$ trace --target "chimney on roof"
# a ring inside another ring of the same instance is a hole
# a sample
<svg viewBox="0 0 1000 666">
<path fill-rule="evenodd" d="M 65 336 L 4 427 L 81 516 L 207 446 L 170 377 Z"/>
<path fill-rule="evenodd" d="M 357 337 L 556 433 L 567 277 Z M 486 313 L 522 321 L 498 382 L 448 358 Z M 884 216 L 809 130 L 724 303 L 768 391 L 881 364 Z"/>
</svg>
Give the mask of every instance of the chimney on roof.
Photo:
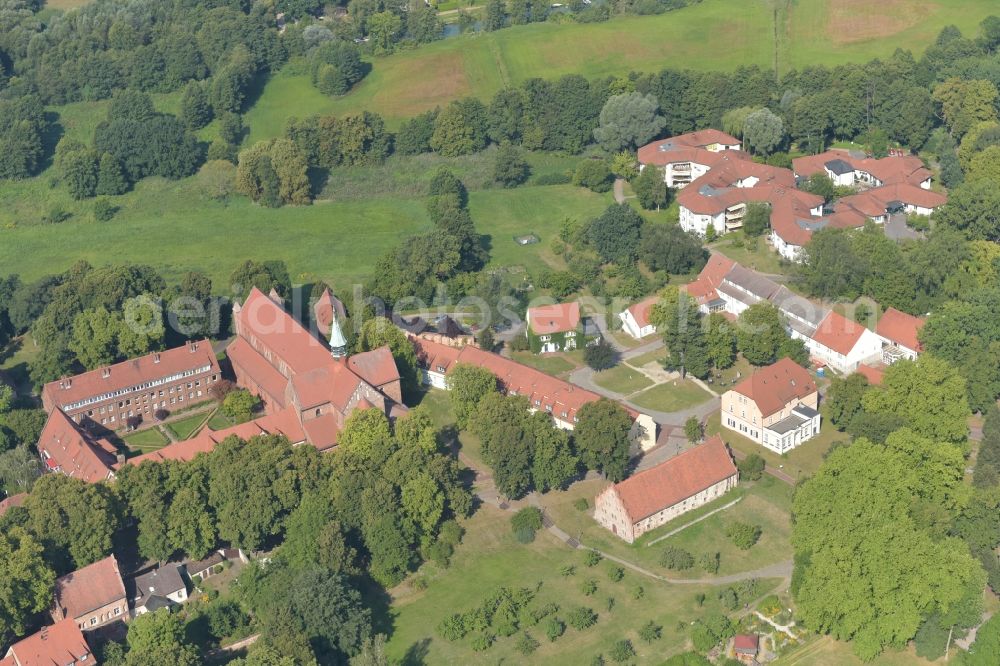
<svg viewBox="0 0 1000 666">
<path fill-rule="evenodd" d="M 47 632 L 48 626 L 43 626 L 39 633 L 41 641 L 42 640 L 46 640 L 47 638 Z"/>
<path fill-rule="evenodd" d="M 107 367 L 102 370 L 102 377 L 106 379 L 106 378 L 110 377 L 111 373 L 111 371 L 110 367 Z"/>
<path fill-rule="evenodd" d="M 153 355 L 153 362 L 158 364 L 160 361 L 160 353 L 156 351 Z"/>
<path fill-rule="evenodd" d="M 188 343 L 189 352 L 191 353 L 195 353 L 197 349 L 197 343 L 193 341 L 192 341 Z"/>
<path fill-rule="evenodd" d="M 117 453 L 116 456 L 116 462 L 119 464 L 123 464 L 126 462 L 126 458 L 125 454 L 121 453 Z"/>
</svg>

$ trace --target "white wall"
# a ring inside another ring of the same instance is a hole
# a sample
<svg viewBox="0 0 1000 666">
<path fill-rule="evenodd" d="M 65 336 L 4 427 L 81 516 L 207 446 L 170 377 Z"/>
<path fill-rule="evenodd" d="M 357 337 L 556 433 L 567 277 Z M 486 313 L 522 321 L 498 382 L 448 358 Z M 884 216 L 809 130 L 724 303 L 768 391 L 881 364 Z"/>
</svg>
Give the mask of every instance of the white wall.
<svg viewBox="0 0 1000 666">
<path fill-rule="evenodd" d="M 799 262 L 803 261 L 803 247 L 788 243 L 775 232 L 771 232 L 770 239 L 773 247 L 780 256 L 790 261 Z"/>
<path fill-rule="evenodd" d="M 652 334 L 656 332 L 655 325 L 649 324 L 641 328 L 629 309 L 619 313 L 619 317 L 622 322 L 624 331 L 629 335 L 637 340 Z"/>
</svg>

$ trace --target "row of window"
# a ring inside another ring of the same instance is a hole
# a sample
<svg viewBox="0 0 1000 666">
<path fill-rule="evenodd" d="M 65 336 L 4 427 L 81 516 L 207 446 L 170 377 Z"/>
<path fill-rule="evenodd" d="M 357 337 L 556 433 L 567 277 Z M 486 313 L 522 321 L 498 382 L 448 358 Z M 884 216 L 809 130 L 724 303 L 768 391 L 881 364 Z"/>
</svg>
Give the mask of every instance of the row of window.
<svg viewBox="0 0 1000 666">
<path fill-rule="evenodd" d="M 135 386 L 121 389 L 82 400 L 65 406 L 63 410 L 74 410 L 92 404 L 108 400 L 112 398 L 158 386 L 198 374 L 207 372 L 211 369 L 211 365 L 185 371 L 166 377 Z M 211 381 L 215 381 L 216 375 L 212 375 Z"/>
<path fill-rule="evenodd" d="M 112 612 L 103 613 L 99 616 L 92 616 L 89 621 L 89 626 L 93 627 L 97 625 L 99 621 L 102 623 L 109 621 L 121 615 L 122 611 L 121 607 L 116 606 Z M 88 623 L 84 622 L 79 624 L 79 628 L 84 631 L 87 627 Z"/>
</svg>

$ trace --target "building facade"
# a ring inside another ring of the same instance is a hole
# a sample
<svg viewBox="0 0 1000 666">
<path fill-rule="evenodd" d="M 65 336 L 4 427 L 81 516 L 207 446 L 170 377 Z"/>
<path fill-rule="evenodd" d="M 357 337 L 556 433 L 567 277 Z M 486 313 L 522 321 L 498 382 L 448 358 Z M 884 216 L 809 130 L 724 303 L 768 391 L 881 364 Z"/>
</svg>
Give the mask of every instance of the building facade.
<svg viewBox="0 0 1000 666">
<path fill-rule="evenodd" d="M 738 473 L 727 447 L 719 436 L 715 435 L 704 442 L 650 469 L 640 472 L 617 484 L 610 485 L 595 498 L 594 520 L 628 543 L 632 543 L 645 533 L 660 526 L 684 513 L 722 496 L 737 485 Z"/>
<path fill-rule="evenodd" d="M 658 303 L 660 297 L 654 296 L 636 303 L 619 314 L 623 329 L 629 336 L 637 340 L 656 333 L 656 327 L 650 320 L 651 308 Z"/>
<path fill-rule="evenodd" d="M 569 351 L 583 346 L 583 329 L 581 323 L 580 304 L 577 302 L 528 308 L 526 315 L 526 334 L 531 350 L 536 353 L 543 353 Z"/>
<path fill-rule="evenodd" d="M 151 420 L 158 409 L 172 411 L 189 407 L 209 399 L 209 387 L 221 378 L 219 366 L 209 340 L 192 341 L 183 346 L 152 354 L 74 376 L 50 382 L 43 387 L 42 398 L 44 408 L 49 411 L 59 408 L 77 423 L 84 424 L 90 422 L 114 430 L 125 428 L 131 419 L 137 417 L 145 421 Z"/>
<path fill-rule="evenodd" d="M 128 605 L 124 585 L 116 558 L 112 555 L 57 579 L 55 586 L 54 604 L 50 612 L 53 621 L 57 623 L 69 619 L 73 620 L 82 632 L 92 631 L 116 622 L 126 622 L 128 618 Z"/>
</svg>

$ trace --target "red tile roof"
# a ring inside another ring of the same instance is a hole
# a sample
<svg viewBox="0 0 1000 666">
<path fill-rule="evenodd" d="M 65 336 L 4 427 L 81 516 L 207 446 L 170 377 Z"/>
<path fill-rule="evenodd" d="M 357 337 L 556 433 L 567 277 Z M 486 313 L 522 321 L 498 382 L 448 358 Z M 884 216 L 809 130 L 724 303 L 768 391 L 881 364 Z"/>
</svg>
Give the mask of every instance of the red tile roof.
<svg viewBox="0 0 1000 666">
<path fill-rule="evenodd" d="M 291 383 L 300 409 L 308 409 L 328 403 L 343 411 L 347 408 L 349 399 L 363 381 L 342 362 L 336 362 L 331 359 L 329 363 L 311 370 L 293 375 Z"/>
<path fill-rule="evenodd" d="M 734 636 L 734 649 L 739 650 L 751 650 L 756 653 L 759 643 L 759 637 L 755 634 L 742 634 Z"/>
<path fill-rule="evenodd" d="M 252 421 L 221 430 L 213 431 L 205 428 L 196 437 L 171 444 L 155 451 L 128 459 L 125 464 L 138 465 L 146 461 L 161 462 L 165 460 L 190 461 L 200 453 L 207 453 L 214 449 L 216 445 L 228 437 L 234 435 L 244 440 L 257 435 L 268 434 L 282 434 L 292 443 L 296 444 L 305 440 L 305 434 L 294 408 L 290 407 L 275 413 L 261 417 Z"/>
<path fill-rule="evenodd" d="M 276 369 L 255 349 L 243 337 L 237 337 L 227 348 L 226 352 L 232 364 L 250 376 L 263 392 L 268 393 L 265 397 L 280 407 L 285 407 L 285 389 L 289 380 Z"/>
<path fill-rule="evenodd" d="M 868 379 L 869 384 L 875 386 L 881 385 L 884 379 L 884 368 L 881 368 L 863 364 L 858 366 L 856 373 L 860 374 Z"/>
<path fill-rule="evenodd" d="M 80 374 L 73 377 L 47 383 L 43 388 L 43 394 L 52 405 L 66 406 L 91 398 L 121 390 L 128 390 L 147 382 L 206 366 L 213 372 L 219 372 L 218 364 L 209 340 L 202 340 L 161 352 L 155 352 L 142 357 Z"/>
<path fill-rule="evenodd" d="M 325 337 L 329 336 L 334 311 L 335 312 L 342 323 L 346 317 L 346 309 L 341 301 L 332 294 L 329 289 L 325 289 L 314 306 L 313 311 L 314 320 L 320 333 Z"/>
<path fill-rule="evenodd" d="M 531 329 L 536 335 L 558 333 L 576 330 L 580 322 L 580 306 L 578 302 L 541 306 L 527 309 L 527 318 Z"/>
<path fill-rule="evenodd" d="M 4 500 L 0 501 L 0 518 L 11 508 L 21 506 L 29 494 L 23 492 L 6 497 Z"/>
<path fill-rule="evenodd" d="M 825 173 L 827 163 L 834 160 L 842 160 L 858 171 L 867 172 L 886 185 L 905 183 L 917 185 L 927 180 L 932 175 L 924 166 L 920 158 L 912 155 L 892 156 L 878 159 L 853 157 L 851 152 L 843 149 L 832 149 L 820 154 L 793 159 L 793 170 L 797 176 L 807 177 L 817 173 Z"/>
<path fill-rule="evenodd" d="M 291 373 L 306 372 L 314 368 L 323 366 L 330 362 L 331 358 L 326 344 L 311 334 L 282 308 L 261 292 L 254 288 L 236 314 L 239 329 L 250 341 L 255 349 L 259 349 L 258 344 L 267 349 L 274 358 L 269 359 L 273 365 L 278 366 L 283 361 Z M 252 340 L 256 337 L 257 343 Z"/>
<path fill-rule="evenodd" d="M 336 445 L 339 434 L 340 426 L 334 414 L 328 413 L 316 418 L 310 419 L 303 422 L 302 426 L 313 446 L 322 451 L 329 449 Z M 359 408 L 363 408 L 359 404 Z"/>
<path fill-rule="evenodd" d="M 697 279 L 681 288 L 700 305 L 719 298 L 715 288 L 723 281 L 728 272 L 738 264 L 720 253 L 712 253 Z"/>
<path fill-rule="evenodd" d="M 81 631 L 73 619 L 65 619 L 43 629 L 11 646 L 10 652 L 14 659 L 9 662 L 5 659 L 0 664 L 15 663 L 21 666 L 64 666 L 68 664 L 75 666 L 96 666 L 97 662 Z"/>
<path fill-rule="evenodd" d="M 355 354 L 349 357 L 348 363 L 352 371 L 373 386 L 378 387 L 391 382 L 400 380 L 400 375 L 391 352 L 388 347 L 381 347 L 371 351 Z"/>
<path fill-rule="evenodd" d="M 915 351 L 922 351 L 922 346 L 918 337 L 920 331 L 926 322 L 925 319 L 911 315 L 890 307 L 883 314 L 876 325 L 875 332 L 880 336 L 894 343 Z"/>
<path fill-rule="evenodd" d="M 116 558 L 112 555 L 57 579 L 55 585 L 54 616 L 61 618 L 76 618 L 113 603 L 125 599 L 126 594 Z"/>
<path fill-rule="evenodd" d="M 108 479 L 111 474 L 111 467 L 115 459 L 98 446 L 67 416 L 59 408 L 55 408 L 50 413 L 37 444 L 38 451 L 45 458 L 50 469 L 56 469 L 69 476 L 79 478 L 87 482 L 96 482 Z"/>
<path fill-rule="evenodd" d="M 721 154 L 720 162 L 709 171 L 683 188 L 676 197 L 680 205 L 695 213 L 707 215 L 718 214 L 737 204 L 753 202 L 771 202 L 774 198 L 783 196 L 786 190 L 794 190 L 795 184 L 794 174 L 790 170 L 757 163 L 731 155 L 727 151 Z M 756 179 L 755 185 L 747 186 L 749 179 Z"/>
<path fill-rule="evenodd" d="M 749 155 L 738 150 L 710 151 L 705 147 L 717 144 L 729 146 L 741 146 L 740 140 L 721 131 L 710 128 L 652 142 L 638 149 L 638 159 L 641 164 L 663 165 L 675 162 L 693 162 L 709 166 L 716 164 L 721 153 L 732 153 L 739 152 L 743 159 L 750 159 Z"/>
<path fill-rule="evenodd" d="M 735 386 L 733 390 L 753 400 L 761 412 L 764 418 L 779 411 L 790 403 L 800 401 L 818 390 L 807 370 L 803 368 L 790 359 L 786 357 L 773 364 L 756 369 L 751 375 Z"/>
<path fill-rule="evenodd" d="M 816 342 L 845 356 L 849 354 L 867 329 L 863 326 L 846 318 L 831 310 L 820 324 L 812 338 Z"/>
<path fill-rule="evenodd" d="M 652 308 L 659 300 L 659 296 L 652 296 L 637 303 L 629 307 L 628 310 L 640 328 L 650 325 L 649 315 Z"/>
<path fill-rule="evenodd" d="M 614 486 L 615 491 L 621 500 L 632 523 L 638 522 L 678 503 L 736 474 L 737 470 L 725 444 L 719 435 L 715 435 L 704 442 L 652 468 L 634 475 Z"/>
</svg>

